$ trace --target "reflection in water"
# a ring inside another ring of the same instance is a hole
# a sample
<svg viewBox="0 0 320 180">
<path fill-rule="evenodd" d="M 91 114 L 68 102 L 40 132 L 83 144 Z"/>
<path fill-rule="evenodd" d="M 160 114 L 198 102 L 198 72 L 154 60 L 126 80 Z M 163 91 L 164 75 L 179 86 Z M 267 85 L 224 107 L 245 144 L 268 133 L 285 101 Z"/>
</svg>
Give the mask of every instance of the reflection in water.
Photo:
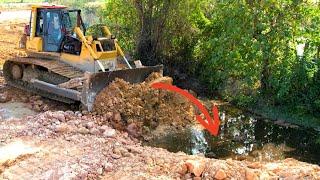
<svg viewBox="0 0 320 180">
<path fill-rule="evenodd" d="M 318 132 L 308 129 L 299 129 L 276 125 L 272 122 L 267 121 L 263 119 L 258 119 L 250 114 L 242 112 L 238 109 L 226 106 L 220 108 L 221 125 L 218 138 L 211 136 L 209 132 L 200 130 L 196 128 L 192 128 L 176 133 L 168 135 L 164 137 L 159 137 L 147 143 L 148 145 L 165 148 L 173 152 L 182 151 L 191 154 L 205 153 L 207 157 L 226 159 L 231 157 L 231 158 L 240 160 L 261 161 L 269 161 L 278 160 L 291 157 L 308 162 L 320 164 L 320 144 L 315 143 L 320 136 Z"/>
</svg>

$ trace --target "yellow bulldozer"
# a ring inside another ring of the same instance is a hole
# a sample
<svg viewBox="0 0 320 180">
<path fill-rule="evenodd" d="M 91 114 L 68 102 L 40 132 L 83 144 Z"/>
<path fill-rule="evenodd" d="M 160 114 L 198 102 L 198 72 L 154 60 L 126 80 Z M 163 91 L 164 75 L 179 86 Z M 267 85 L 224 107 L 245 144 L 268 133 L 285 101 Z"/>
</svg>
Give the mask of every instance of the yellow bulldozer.
<svg viewBox="0 0 320 180">
<path fill-rule="evenodd" d="M 92 110 L 96 95 L 112 81 L 116 78 L 121 78 L 128 82 L 135 83 L 143 81 L 147 76 L 153 72 L 163 72 L 163 65 L 144 67 L 138 60 L 133 63 L 128 61 L 117 41 L 106 26 L 101 26 L 99 30 L 103 37 L 86 35 L 86 28 L 81 16 L 81 10 L 77 9 L 69 9 L 65 6 L 45 5 L 33 5 L 31 8 L 31 15 L 29 24 L 25 26 L 24 35 L 19 44 L 20 48 L 25 49 L 27 57 L 16 57 L 12 59 L 7 59 L 3 67 L 3 71 L 7 84 L 21 89 L 35 93 L 48 98 L 68 103 L 75 103 L 80 102 L 88 111 Z"/>
</svg>

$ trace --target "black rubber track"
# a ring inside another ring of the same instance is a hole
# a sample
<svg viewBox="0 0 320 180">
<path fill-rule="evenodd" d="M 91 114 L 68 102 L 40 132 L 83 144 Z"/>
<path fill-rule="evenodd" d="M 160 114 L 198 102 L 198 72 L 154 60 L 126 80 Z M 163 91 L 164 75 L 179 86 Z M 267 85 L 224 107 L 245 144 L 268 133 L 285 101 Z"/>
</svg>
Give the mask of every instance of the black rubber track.
<svg viewBox="0 0 320 180">
<path fill-rule="evenodd" d="M 71 104 L 76 103 L 75 101 L 64 97 L 49 93 L 45 91 L 38 89 L 32 85 L 33 84 L 22 80 L 17 80 L 13 78 L 11 73 L 11 69 L 13 65 L 20 65 L 20 66 L 24 65 L 23 63 L 11 61 L 12 60 L 8 60 L 4 63 L 3 68 L 3 74 L 7 84 L 14 87 L 42 96 L 47 98 L 66 103 Z M 41 80 L 51 83 L 58 84 L 62 82 L 64 82 L 68 80 L 68 78 L 55 74 L 40 70 L 34 70 L 41 74 L 40 79 Z"/>
</svg>

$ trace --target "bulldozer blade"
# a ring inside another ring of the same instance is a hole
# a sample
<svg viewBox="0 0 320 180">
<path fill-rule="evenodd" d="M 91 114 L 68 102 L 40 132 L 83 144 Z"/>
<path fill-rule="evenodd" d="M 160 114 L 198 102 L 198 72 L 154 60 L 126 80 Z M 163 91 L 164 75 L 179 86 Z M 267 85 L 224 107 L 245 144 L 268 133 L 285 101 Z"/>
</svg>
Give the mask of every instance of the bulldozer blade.
<svg viewBox="0 0 320 180">
<path fill-rule="evenodd" d="M 85 106 L 88 111 L 92 111 L 96 95 L 103 89 L 111 82 L 117 78 L 119 78 L 131 83 L 138 83 L 142 82 L 153 72 L 158 72 L 162 74 L 163 72 L 163 65 L 159 65 L 157 66 L 151 66 L 138 68 L 121 70 L 105 72 L 96 73 L 92 73 L 86 72 L 85 75 L 85 80 L 82 93 L 81 100 L 82 104 Z"/>
</svg>

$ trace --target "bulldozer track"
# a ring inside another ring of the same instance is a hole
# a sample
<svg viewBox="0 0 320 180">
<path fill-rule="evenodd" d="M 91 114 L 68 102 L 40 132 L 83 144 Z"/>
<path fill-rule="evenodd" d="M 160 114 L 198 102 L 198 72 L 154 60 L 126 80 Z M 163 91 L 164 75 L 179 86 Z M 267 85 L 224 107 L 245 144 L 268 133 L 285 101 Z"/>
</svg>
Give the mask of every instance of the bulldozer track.
<svg viewBox="0 0 320 180">
<path fill-rule="evenodd" d="M 11 74 L 11 66 L 14 64 L 23 64 L 36 65 L 47 69 L 49 71 L 42 71 L 43 77 L 48 77 L 53 78 L 49 80 L 55 80 L 53 79 L 57 77 L 51 76 L 53 75 L 48 73 L 52 72 L 56 74 L 55 75 L 55 76 L 59 76 L 62 78 L 69 78 L 69 79 L 83 76 L 83 72 L 80 71 L 64 63 L 56 61 L 57 60 L 41 60 L 33 58 L 29 58 L 25 57 L 27 58 L 19 58 L 11 59 L 6 61 L 3 67 L 3 74 L 5 78 L 8 85 L 21 89 L 25 90 L 29 92 L 34 93 L 47 98 L 70 104 L 75 103 L 75 101 L 65 97 L 46 92 L 37 88 L 31 83 L 26 81 L 14 79 Z M 69 71 L 67 70 L 74 71 L 71 73 L 66 71 Z"/>
<path fill-rule="evenodd" d="M 84 76 L 84 72 L 69 65 L 58 60 L 38 59 L 39 58 L 25 57 L 16 57 L 18 58 L 10 59 L 10 61 L 20 63 L 34 65 L 36 65 L 47 68 L 49 72 L 51 72 L 50 71 L 63 76 L 71 79 L 74 78 L 82 77 Z"/>
</svg>

